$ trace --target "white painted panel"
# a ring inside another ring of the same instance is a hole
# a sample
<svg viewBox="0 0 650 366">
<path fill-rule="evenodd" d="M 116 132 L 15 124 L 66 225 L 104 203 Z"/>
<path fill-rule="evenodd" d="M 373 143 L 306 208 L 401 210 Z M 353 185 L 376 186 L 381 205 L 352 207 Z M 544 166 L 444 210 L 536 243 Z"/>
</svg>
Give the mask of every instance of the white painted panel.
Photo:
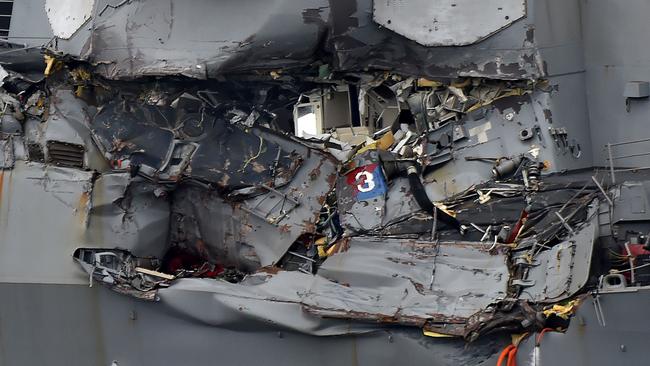
<svg viewBox="0 0 650 366">
<path fill-rule="evenodd" d="M 71 37 L 92 15 L 94 0 L 46 0 L 45 5 L 47 16 L 54 35 L 60 38 L 67 39 Z"/>
<path fill-rule="evenodd" d="M 508 26 L 526 15 L 526 0 L 374 0 L 373 17 L 375 22 L 425 46 L 453 46 L 473 44 Z"/>
</svg>

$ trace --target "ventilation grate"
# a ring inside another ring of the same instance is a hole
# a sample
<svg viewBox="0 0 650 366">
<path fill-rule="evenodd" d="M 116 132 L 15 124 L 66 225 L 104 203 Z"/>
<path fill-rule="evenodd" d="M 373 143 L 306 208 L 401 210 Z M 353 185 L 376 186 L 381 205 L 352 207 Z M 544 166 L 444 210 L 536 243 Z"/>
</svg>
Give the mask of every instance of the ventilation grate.
<svg viewBox="0 0 650 366">
<path fill-rule="evenodd" d="M 9 32 L 13 7 L 13 1 L 9 0 L 0 1 L 0 37 L 5 38 L 9 36 Z"/>
<path fill-rule="evenodd" d="M 81 145 L 66 143 L 55 141 L 48 141 L 47 144 L 48 158 L 48 162 L 60 166 L 69 167 L 82 168 L 84 164 L 84 147 Z"/>
<path fill-rule="evenodd" d="M 42 148 L 40 144 L 36 143 L 31 143 L 27 145 L 28 157 L 30 161 L 38 162 L 43 163 L 45 162 L 43 149 Z"/>
</svg>

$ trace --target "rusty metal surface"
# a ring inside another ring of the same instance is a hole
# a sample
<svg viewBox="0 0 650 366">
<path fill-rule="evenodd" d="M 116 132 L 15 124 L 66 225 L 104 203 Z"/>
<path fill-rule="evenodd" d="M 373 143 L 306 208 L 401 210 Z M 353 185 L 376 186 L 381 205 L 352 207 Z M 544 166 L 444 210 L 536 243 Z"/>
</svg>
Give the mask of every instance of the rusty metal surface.
<svg viewBox="0 0 650 366">
<path fill-rule="evenodd" d="M 509 278 L 505 255 L 488 253 L 489 245 L 478 243 L 421 242 L 393 239 L 353 238 L 348 249 L 327 259 L 315 276 L 297 272 L 284 272 L 271 273 L 263 271 L 248 277 L 239 284 L 207 280 L 180 280 L 168 288 L 159 290 L 161 302 L 181 313 L 212 325 L 245 330 L 251 322 L 272 323 L 276 326 L 316 335 L 346 334 L 370 331 L 373 323 L 396 324 L 422 327 L 431 322 L 449 324 L 449 328 L 438 330 L 459 336 L 463 334 L 467 318 L 505 297 Z M 342 319 L 335 322 L 326 318 Z M 296 317 L 302 310 L 307 311 Z"/>
<path fill-rule="evenodd" d="M 398 324 L 416 321 L 422 324 L 431 319 L 455 319 L 457 323 L 506 297 L 509 275 L 505 255 L 487 252 L 490 245 L 479 243 L 432 242 L 358 237 L 351 240 L 349 250 L 332 256 L 321 267 L 318 274 L 330 282 L 319 280 L 308 297 L 310 311 L 324 316 L 358 318 L 352 314 L 366 313 L 371 320 L 391 319 Z"/>
<path fill-rule="evenodd" d="M 265 193 L 240 201 L 230 201 L 213 191 L 209 191 L 188 185 L 183 185 L 176 191 L 172 206 L 171 239 L 173 243 L 178 243 L 190 247 L 200 246 L 207 250 L 211 258 L 226 264 L 240 264 L 249 269 L 276 264 L 292 244 L 300 235 L 314 233 L 319 214 L 324 198 L 333 187 L 333 177 L 336 173 L 337 164 L 328 154 L 310 150 L 304 146 L 289 140 L 278 139 L 279 143 L 291 150 L 302 152 L 302 156 L 307 156 L 291 181 L 283 187 L 272 191 L 262 189 Z"/>
</svg>

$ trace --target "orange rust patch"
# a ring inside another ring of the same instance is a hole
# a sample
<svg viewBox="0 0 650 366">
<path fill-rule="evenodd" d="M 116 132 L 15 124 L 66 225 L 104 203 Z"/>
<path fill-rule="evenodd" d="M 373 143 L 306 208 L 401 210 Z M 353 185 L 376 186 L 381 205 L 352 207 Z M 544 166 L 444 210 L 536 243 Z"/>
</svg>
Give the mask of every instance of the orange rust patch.
<svg viewBox="0 0 650 366">
<path fill-rule="evenodd" d="M 330 187 L 333 187 L 335 184 L 337 179 L 337 175 L 336 173 L 332 173 L 327 177 L 327 181 Z"/>
<path fill-rule="evenodd" d="M 77 211 L 79 214 L 79 218 L 81 223 L 84 223 L 88 212 L 88 206 L 90 199 L 90 193 L 85 191 L 84 190 L 80 196 L 77 207 Z"/>
<path fill-rule="evenodd" d="M 309 220 L 303 220 L 303 229 L 302 233 L 314 233 L 316 230 L 316 225 Z"/>
<path fill-rule="evenodd" d="M 262 273 L 275 274 L 279 273 L 282 269 L 278 267 L 270 265 L 268 266 L 262 267 L 257 270 L 256 273 Z"/>
</svg>

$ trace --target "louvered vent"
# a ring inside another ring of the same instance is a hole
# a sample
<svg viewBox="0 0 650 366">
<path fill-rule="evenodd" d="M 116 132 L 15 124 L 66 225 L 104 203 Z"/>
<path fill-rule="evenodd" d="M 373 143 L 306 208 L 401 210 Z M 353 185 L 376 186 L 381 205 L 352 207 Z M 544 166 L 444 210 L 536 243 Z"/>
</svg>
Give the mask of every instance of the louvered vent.
<svg viewBox="0 0 650 366">
<path fill-rule="evenodd" d="M 5 38 L 9 36 L 9 32 L 13 7 L 13 0 L 4 0 L 0 2 L 0 37 Z"/>
<path fill-rule="evenodd" d="M 66 143 L 55 141 L 47 141 L 48 158 L 48 162 L 60 166 L 69 167 L 82 168 L 84 164 L 84 147 L 81 145 Z"/>
</svg>

